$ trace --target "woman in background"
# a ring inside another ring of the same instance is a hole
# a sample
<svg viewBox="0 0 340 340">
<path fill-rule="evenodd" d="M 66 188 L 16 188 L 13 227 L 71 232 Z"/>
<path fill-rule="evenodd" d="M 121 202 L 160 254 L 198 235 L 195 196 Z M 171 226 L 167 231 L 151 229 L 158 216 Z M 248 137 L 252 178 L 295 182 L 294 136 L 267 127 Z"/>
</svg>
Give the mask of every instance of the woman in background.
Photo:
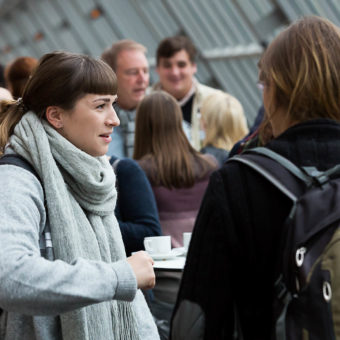
<svg viewBox="0 0 340 340">
<path fill-rule="evenodd" d="M 217 168 L 217 162 L 213 156 L 200 154 L 190 144 L 183 131 L 182 124 L 182 112 L 176 100 L 168 93 L 161 91 L 156 91 L 144 98 L 137 108 L 135 137 L 134 156 L 145 172 L 151 184 L 157 204 L 162 231 L 164 235 L 170 235 L 173 247 L 183 247 L 183 232 L 191 232 L 193 228 L 195 219 L 211 173 Z M 151 309 L 155 318 L 163 320 L 164 329 L 169 327 L 170 318 L 176 298 L 182 273 L 174 272 L 161 272 L 156 272 L 157 284 L 153 290 L 155 299 L 151 303 Z"/>
<path fill-rule="evenodd" d="M 9 90 L 12 94 L 15 99 L 22 97 L 23 91 L 26 84 L 32 72 L 39 62 L 36 58 L 25 56 L 22 57 L 19 57 L 15 59 L 7 65 L 4 72 L 6 85 Z"/>
<path fill-rule="evenodd" d="M 146 174 L 151 184 L 156 199 L 162 231 L 164 235 L 170 235 L 173 247 L 183 247 L 183 232 L 191 232 L 203 195 L 208 183 L 209 176 L 217 167 L 215 158 L 210 155 L 201 155 L 191 146 L 183 131 L 181 110 L 176 101 L 172 96 L 162 91 L 157 91 L 144 98 L 137 109 L 134 156 Z"/>
<path fill-rule="evenodd" d="M 248 128 L 242 105 L 236 98 L 226 93 L 219 91 L 209 96 L 203 101 L 201 109 L 201 123 L 202 127 L 205 132 L 205 138 L 203 142 L 203 148 L 201 149 L 201 153 L 206 154 L 206 153 L 211 154 L 218 160 L 220 167 L 228 158 L 229 152 L 235 143 L 248 133 Z"/>
</svg>

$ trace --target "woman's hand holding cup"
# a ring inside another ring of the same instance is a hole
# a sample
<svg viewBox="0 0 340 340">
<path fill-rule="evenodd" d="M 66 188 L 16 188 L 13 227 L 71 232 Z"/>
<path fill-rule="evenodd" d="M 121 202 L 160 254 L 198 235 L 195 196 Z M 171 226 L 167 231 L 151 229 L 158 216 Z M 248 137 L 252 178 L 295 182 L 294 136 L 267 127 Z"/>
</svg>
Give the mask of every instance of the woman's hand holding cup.
<svg viewBox="0 0 340 340">
<path fill-rule="evenodd" d="M 137 287 L 140 289 L 152 289 L 155 285 L 155 275 L 153 267 L 154 262 L 150 256 L 144 251 L 140 251 L 135 253 L 131 256 L 127 258 L 128 263 L 130 264 L 133 270 L 137 280 Z"/>
</svg>

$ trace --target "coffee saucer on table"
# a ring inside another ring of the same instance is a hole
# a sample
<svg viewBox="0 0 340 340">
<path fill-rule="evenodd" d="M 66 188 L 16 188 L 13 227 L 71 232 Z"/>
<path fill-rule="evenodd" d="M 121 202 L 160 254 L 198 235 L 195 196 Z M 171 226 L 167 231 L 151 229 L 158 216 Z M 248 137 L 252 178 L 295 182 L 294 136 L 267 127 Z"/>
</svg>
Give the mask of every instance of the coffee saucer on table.
<svg viewBox="0 0 340 340">
<path fill-rule="evenodd" d="M 184 248 L 173 248 L 170 252 L 166 253 L 149 253 L 150 256 L 155 260 L 168 260 L 173 259 L 184 254 Z"/>
</svg>

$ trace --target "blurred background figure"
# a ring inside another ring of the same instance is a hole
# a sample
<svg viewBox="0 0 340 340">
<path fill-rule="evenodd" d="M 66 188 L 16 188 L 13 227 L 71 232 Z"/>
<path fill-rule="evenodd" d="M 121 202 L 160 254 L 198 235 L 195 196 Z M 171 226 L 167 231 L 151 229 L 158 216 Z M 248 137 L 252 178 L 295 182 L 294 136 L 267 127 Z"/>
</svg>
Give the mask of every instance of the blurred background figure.
<svg viewBox="0 0 340 340">
<path fill-rule="evenodd" d="M 145 174 L 136 161 L 128 158 L 120 159 L 113 155 L 110 160 L 116 174 L 118 198 L 115 210 L 115 214 L 119 224 L 127 256 L 130 256 L 132 252 L 144 250 L 143 242 L 145 237 L 152 236 L 157 236 L 161 235 L 161 230 L 156 203 L 150 184 Z"/>
<path fill-rule="evenodd" d="M 220 91 L 210 95 L 203 101 L 201 109 L 201 122 L 202 128 L 205 132 L 205 137 L 203 141 L 203 147 L 200 151 L 204 154 L 212 154 L 218 161 L 220 166 L 227 160 L 229 152 L 235 143 L 242 138 L 248 133 L 247 123 L 241 103 L 234 97 L 226 93 Z"/>
<path fill-rule="evenodd" d="M 118 100 L 115 105 L 115 109 L 120 120 L 120 126 L 116 128 L 111 136 L 112 140 L 109 146 L 108 155 L 110 156 L 114 155 L 120 157 L 128 157 L 132 158 L 133 154 L 135 124 L 136 108 L 139 102 L 144 98 L 145 92 L 149 84 L 149 66 L 145 55 L 147 51 L 144 46 L 132 40 L 122 40 L 115 43 L 103 52 L 101 58 L 108 64 L 109 64 L 116 74 L 118 85 Z"/>
<path fill-rule="evenodd" d="M 144 98 L 137 110 L 135 144 L 134 157 L 139 163 L 146 174 L 151 184 L 156 199 L 163 235 L 171 235 L 173 247 L 183 247 L 182 238 L 183 232 L 191 232 L 211 172 L 217 168 L 216 159 L 210 155 L 202 155 L 191 146 L 183 131 L 181 110 L 175 99 L 164 91 L 156 91 Z"/>
<path fill-rule="evenodd" d="M 163 91 L 155 91 L 144 98 L 137 108 L 134 156 L 148 177 L 156 200 L 163 235 L 170 235 L 173 247 L 183 247 L 183 232 L 192 232 L 196 216 L 211 173 L 217 168 L 217 161 L 213 156 L 200 154 L 190 144 L 182 128 L 182 115 L 179 105 L 171 95 Z M 150 305 L 151 310 L 156 320 L 162 320 L 162 329 L 169 329 L 170 319 L 178 291 L 182 273 L 176 272 L 160 271 L 155 273 L 157 283 L 153 290 L 154 298 Z"/>
<path fill-rule="evenodd" d="M 190 140 L 193 146 L 199 151 L 201 144 L 199 110 L 205 97 L 217 91 L 217 90 L 202 84 L 194 77 L 197 71 L 196 59 L 197 51 L 190 39 L 184 36 L 174 36 L 166 38 L 159 43 L 156 54 L 157 72 L 159 76 L 159 82 L 153 86 L 153 90 L 163 90 L 175 97 L 182 111 L 183 119 L 187 126 L 190 132 Z"/>
<path fill-rule="evenodd" d="M 11 93 L 14 99 L 22 97 L 23 90 L 32 72 L 38 64 L 38 60 L 36 58 L 25 56 L 19 57 L 13 60 L 13 61 L 6 65 L 4 73 L 5 78 L 6 86 Z"/>
<path fill-rule="evenodd" d="M 126 156 L 132 158 L 133 154 L 136 108 L 138 104 L 144 97 L 146 89 L 149 83 L 149 73 L 148 62 L 145 55 L 146 49 L 143 45 L 131 40 L 122 40 L 115 43 L 103 52 L 101 58 L 116 72 L 118 89 L 118 98 L 114 106 L 121 125 L 116 127 L 111 135 L 112 140 L 109 145 L 108 156 L 117 176 L 118 198 L 115 213 L 118 220 L 127 254 L 144 249 L 143 243 L 144 237 L 160 235 L 161 233 L 157 209 L 153 193 L 145 174 L 136 162 L 131 159 L 121 159 Z"/>
</svg>

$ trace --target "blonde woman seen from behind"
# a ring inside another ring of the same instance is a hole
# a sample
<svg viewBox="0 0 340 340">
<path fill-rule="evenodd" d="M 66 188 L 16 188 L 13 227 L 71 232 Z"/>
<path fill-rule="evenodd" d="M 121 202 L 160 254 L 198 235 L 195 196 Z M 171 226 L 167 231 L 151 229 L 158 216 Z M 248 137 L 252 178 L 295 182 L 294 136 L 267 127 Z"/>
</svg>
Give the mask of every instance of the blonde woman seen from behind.
<svg viewBox="0 0 340 340">
<path fill-rule="evenodd" d="M 242 105 L 236 98 L 226 93 L 219 91 L 207 97 L 203 102 L 201 109 L 201 123 L 202 127 L 205 132 L 205 138 L 203 142 L 203 148 L 201 149 L 201 153 L 206 154 L 206 153 L 211 154 L 218 160 L 220 167 L 227 160 L 229 152 L 234 144 L 248 133 L 248 128 Z"/>
</svg>

